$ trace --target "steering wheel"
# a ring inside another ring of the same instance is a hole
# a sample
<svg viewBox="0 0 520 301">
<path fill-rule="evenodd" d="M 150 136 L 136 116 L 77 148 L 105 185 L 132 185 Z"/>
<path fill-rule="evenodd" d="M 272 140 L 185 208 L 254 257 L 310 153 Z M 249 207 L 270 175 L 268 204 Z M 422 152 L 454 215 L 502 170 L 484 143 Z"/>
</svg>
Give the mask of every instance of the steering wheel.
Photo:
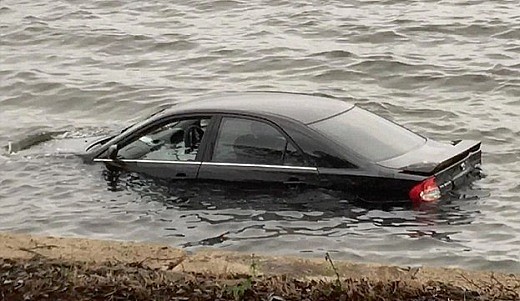
<svg viewBox="0 0 520 301">
<path fill-rule="evenodd" d="M 184 132 L 184 139 L 185 147 L 190 150 L 190 152 L 195 149 L 195 147 L 199 144 L 202 139 L 204 132 L 200 126 L 196 125 L 192 125 L 188 127 L 187 127 Z"/>
</svg>

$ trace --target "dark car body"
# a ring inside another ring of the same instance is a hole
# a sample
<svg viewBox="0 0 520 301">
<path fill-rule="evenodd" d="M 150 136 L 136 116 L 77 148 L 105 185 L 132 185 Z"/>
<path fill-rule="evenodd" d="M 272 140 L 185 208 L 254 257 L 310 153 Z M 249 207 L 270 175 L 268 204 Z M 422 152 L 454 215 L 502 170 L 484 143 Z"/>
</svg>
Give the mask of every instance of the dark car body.
<svg viewBox="0 0 520 301">
<path fill-rule="evenodd" d="M 252 92 L 217 96 L 178 104 L 161 111 L 113 136 L 101 139 L 88 146 L 83 157 L 87 162 L 103 162 L 111 169 L 121 169 L 145 174 L 162 179 L 229 182 L 239 185 L 286 186 L 311 186 L 342 190 L 353 196 L 372 202 L 391 202 L 410 199 L 415 202 L 434 201 L 465 182 L 473 174 L 478 173 L 481 160 L 480 141 L 462 141 L 442 143 L 418 135 L 405 128 L 347 102 L 335 98 L 302 94 L 271 92 Z"/>
</svg>

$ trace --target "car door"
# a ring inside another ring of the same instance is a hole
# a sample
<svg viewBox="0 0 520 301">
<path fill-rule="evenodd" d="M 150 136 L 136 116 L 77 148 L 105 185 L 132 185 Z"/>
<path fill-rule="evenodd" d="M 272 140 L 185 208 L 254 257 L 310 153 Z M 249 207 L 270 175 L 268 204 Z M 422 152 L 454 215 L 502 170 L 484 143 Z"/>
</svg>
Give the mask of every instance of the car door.
<svg viewBox="0 0 520 301">
<path fill-rule="evenodd" d="M 317 167 L 309 165 L 302 153 L 290 138 L 276 125 L 265 120 L 241 116 L 233 116 L 227 115 L 221 117 L 215 139 L 208 147 L 208 152 L 200 168 L 198 178 L 202 180 L 209 180 L 240 183 L 254 186 L 261 185 L 265 187 L 305 185 L 318 185 L 318 176 Z"/>
<path fill-rule="evenodd" d="M 200 159 L 202 154 L 199 150 L 203 149 L 203 145 L 207 139 L 205 133 L 211 123 L 211 117 L 207 116 L 198 116 L 194 117 L 175 118 L 160 122 L 142 133 L 132 138 L 128 141 L 118 146 L 117 157 L 112 164 L 126 170 L 145 174 L 153 177 L 172 180 L 187 179 L 195 179 L 201 164 Z"/>
</svg>

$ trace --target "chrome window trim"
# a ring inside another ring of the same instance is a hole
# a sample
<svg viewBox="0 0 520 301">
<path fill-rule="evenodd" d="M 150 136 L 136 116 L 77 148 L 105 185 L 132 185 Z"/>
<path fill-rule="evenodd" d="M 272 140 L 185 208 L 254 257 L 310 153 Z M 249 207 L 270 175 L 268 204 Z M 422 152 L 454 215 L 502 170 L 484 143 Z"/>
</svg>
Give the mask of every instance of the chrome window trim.
<svg viewBox="0 0 520 301">
<path fill-rule="evenodd" d="M 194 164 L 199 165 L 203 162 L 195 161 L 177 161 L 171 160 L 173 161 L 161 160 L 144 160 L 123 159 L 118 161 L 129 163 L 148 163 L 169 164 Z M 97 158 L 92 161 L 97 162 L 114 162 L 114 160 L 112 159 L 105 159 Z"/>
<path fill-rule="evenodd" d="M 259 164 L 237 163 L 236 163 L 214 162 L 202 162 L 202 165 L 217 166 L 225 166 L 246 167 L 259 167 L 264 168 L 285 169 L 302 170 L 313 171 L 317 171 L 319 170 L 315 167 L 294 166 L 282 165 L 271 165 Z"/>
<path fill-rule="evenodd" d="M 109 159 L 100 158 L 96 158 L 92 160 L 94 161 L 92 162 L 112 162 L 115 160 Z"/>
<path fill-rule="evenodd" d="M 246 163 L 236 163 L 214 162 L 210 162 L 188 161 L 175 161 L 153 160 L 124 160 L 123 158 L 122 162 L 133 163 L 148 163 L 171 164 L 199 164 L 207 166 L 220 166 L 243 167 L 258 167 L 262 168 L 285 169 L 300 170 L 309 171 L 313 171 L 317 172 L 319 168 L 315 167 L 296 166 L 280 165 L 252 164 Z M 111 159 L 99 159 L 97 158 L 92 161 L 97 162 L 115 162 Z"/>
</svg>

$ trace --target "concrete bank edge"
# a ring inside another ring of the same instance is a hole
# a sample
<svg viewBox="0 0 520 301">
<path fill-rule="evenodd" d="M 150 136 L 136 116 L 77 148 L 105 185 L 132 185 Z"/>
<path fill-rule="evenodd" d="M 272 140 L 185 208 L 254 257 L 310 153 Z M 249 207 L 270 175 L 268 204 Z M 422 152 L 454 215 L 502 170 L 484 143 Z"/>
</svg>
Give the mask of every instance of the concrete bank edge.
<svg viewBox="0 0 520 301">
<path fill-rule="evenodd" d="M 9 259 L 23 258 L 28 259 L 37 255 L 52 259 L 67 261 L 77 261 L 95 264 L 101 264 L 107 262 L 141 263 L 149 267 L 181 273 L 205 273 L 214 275 L 241 274 L 285 275 L 299 279 L 335 279 L 337 270 L 340 277 L 346 279 L 368 279 L 376 281 L 393 281 L 397 280 L 416 285 L 424 285 L 432 281 L 441 283 L 445 283 L 470 290 L 474 290 L 489 283 L 498 282 L 504 285 L 516 285 L 520 280 L 520 274 L 506 274 L 489 272 L 471 271 L 455 268 L 436 268 L 428 267 L 412 268 L 374 264 L 356 263 L 346 261 L 332 260 L 336 270 L 324 258 L 305 258 L 289 256 L 273 256 L 208 249 L 202 250 L 192 253 L 165 245 L 62 237 L 45 237 L 22 234 L 0 233 L 0 258 Z"/>
</svg>

